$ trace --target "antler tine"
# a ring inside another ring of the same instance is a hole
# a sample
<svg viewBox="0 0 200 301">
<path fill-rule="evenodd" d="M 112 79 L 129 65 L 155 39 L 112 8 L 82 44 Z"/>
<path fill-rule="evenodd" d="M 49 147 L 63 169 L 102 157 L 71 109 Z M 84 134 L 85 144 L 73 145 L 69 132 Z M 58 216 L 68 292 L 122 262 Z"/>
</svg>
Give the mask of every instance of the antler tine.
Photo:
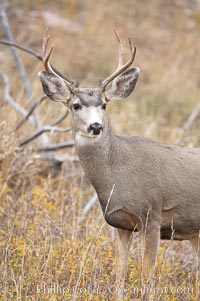
<svg viewBox="0 0 200 301">
<path fill-rule="evenodd" d="M 49 32 L 48 29 L 47 29 L 44 34 L 42 45 L 43 59 L 43 63 L 46 71 L 47 71 L 54 74 L 56 76 L 60 78 L 65 81 L 66 84 L 71 93 L 75 94 L 77 90 L 72 83 L 68 82 L 67 79 L 64 78 L 57 73 L 54 68 L 53 69 L 49 61 L 54 48 L 52 45 L 48 51 L 48 46 L 50 38 Z"/>
<path fill-rule="evenodd" d="M 117 69 L 108 77 L 104 80 L 100 82 L 100 86 L 102 89 L 104 91 L 107 85 L 115 78 L 120 75 L 120 74 L 131 66 L 135 58 L 136 52 L 136 46 L 133 47 L 132 42 L 130 37 L 129 40 L 128 38 L 131 55 L 127 63 L 125 64 L 123 64 L 123 50 L 121 40 L 119 34 L 115 28 L 114 31 L 117 39 L 119 43 L 119 60 Z"/>
<path fill-rule="evenodd" d="M 43 56 L 43 60 L 44 66 L 46 70 L 52 73 L 54 73 L 49 62 L 50 57 L 54 48 L 54 46 L 50 47 L 49 52 L 48 49 L 48 43 L 50 39 L 50 37 L 48 29 L 45 32 L 43 39 L 42 48 Z"/>
<path fill-rule="evenodd" d="M 117 69 L 119 69 L 123 64 L 123 45 L 119 34 L 116 28 L 114 28 L 114 32 L 117 40 L 119 44 L 119 54 L 118 65 Z"/>
</svg>

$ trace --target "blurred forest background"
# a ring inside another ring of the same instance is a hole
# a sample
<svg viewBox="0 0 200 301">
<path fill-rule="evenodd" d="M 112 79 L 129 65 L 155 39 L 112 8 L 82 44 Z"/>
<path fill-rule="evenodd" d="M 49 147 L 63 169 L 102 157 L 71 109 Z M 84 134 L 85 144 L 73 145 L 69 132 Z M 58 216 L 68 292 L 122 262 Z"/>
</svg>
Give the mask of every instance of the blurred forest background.
<svg viewBox="0 0 200 301">
<path fill-rule="evenodd" d="M 21 77 L 10 47 L 0 44 L 0 249 L 0 300 L 62 300 L 63 296 L 59 292 L 43 290 L 56 284 L 69 289 L 64 296 L 65 300 L 112 300 L 112 295 L 107 286 L 115 283 L 115 258 L 116 254 L 115 235 L 105 223 L 97 201 L 88 211 L 86 205 L 91 204 L 91 198 L 95 199 L 94 192 L 84 175 L 77 158 L 75 147 L 68 147 L 47 151 L 47 147 L 65 142 L 73 145 L 73 138 L 69 130 L 70 119 L 66 114 L 66 108 L 47 99 L 41 100 L 43 93 L 37 74 L 43 67 L 41 62 L 34 57 L 17 49 L 17 52 L 24 66 L 26 83 Z M 108 105 L 108 113 L 114 132 L 124 135 L 140 135 L 162 142 L 196 147 L 200 147 L 200 119 L 198 115 L 200 108 L 200 0 L 141 0 L 108 1 L 74 0 L 42 1 L 13 0 L 5 2 L 1 1 L 0 40 L 10 39 L 7 20 L 16 44 L 29 48 L 40 54 L 43 35 L 48 26 L 55 47 L 51 62 L 61 73 L 79 82 L 81 86 L 95 86 L 115 69 L 117 64 L 118 46 L 113 33 L 113 26 L 118 29 L 123 40 L 127 57 L 129 53 L 127 38 L 131 37 L 137 46 L 137 52 L 134 64 L 141 68 L 141 74 L 133 95 L 125 101 L 116 101 Z M 198 267 L 193 257 L 190 245 L 186 242 L 162 242 L 159 255 L 154 287 L 161 288 L 166 286 L 169 290 L 164 294 L 160 292 L 153 300 L 199 300 L 199 282 Z M 136 236 L 133 240 L 133 245 L 129 261 L 129 270 L 126 282 L 126 299 L 139 298 L 141 294 L 134 294 L 132 288 L 140 286 L 140 274 L 141 268 L 140 247 Z M 84 288 L 97 284 L 107 289 L 99 293 L 89 290 L 72 292 L 72 287 Z M 30 142 L 22 145 L 27 138 L 38 133 L 42 129 L 46 129 L 44 134 Z M 33 107 L 38 103 L 30 120 L 20 123 Z M 16 110 L 16 104 L 20 105 L 21 110 Z M 183 289 L 177 292 L 176 288 Z"/>
</svg>

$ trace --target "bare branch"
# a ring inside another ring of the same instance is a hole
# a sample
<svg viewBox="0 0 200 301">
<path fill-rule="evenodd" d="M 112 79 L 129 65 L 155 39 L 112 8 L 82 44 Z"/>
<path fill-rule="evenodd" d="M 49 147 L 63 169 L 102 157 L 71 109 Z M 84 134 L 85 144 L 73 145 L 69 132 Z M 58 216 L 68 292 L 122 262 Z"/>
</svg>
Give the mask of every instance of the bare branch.
<svg viewBox="0 0 200 301">
<path fill-rule="evenodd" d="M 7 41 L 8 40 L 0 40 L 0 44 L 13 47 L 17 48 L 23 51 L 24 52 L 29 54 L 33 56 L 39 60 L 42 61 L 42 56 L 31 49 L 27 48 L 23 46 L 21 46 L 15 43 Z"/>
<path fill-rule="evenodd" d="M 62 163 L 64 161 L 78 162 L 79 160 L 79 158 L 75 156 L 72 156 L 67 153 L 61 154 L 63 153 L 49 152 L 51 153 L 46 152 L 46 153 L 44 152 L 40 152 L 42 153 L 34 153 L 33 157 L 35 158 L 33 159 L 50 159 L 58 161 Z"/>
<path fill-rule="evenodd" d="M 33 106 L 29 112 L 26 110 L 14 100 L 10 94 L 10 84 L 9 77 L 5 74 L 1 72 L 0 73 L 0 77 L 2 78 L 4 86 L 5 86 L 4 98 L 5 102 L 9 103 L 14 109 L 24 116 L 24 119 L 17 125 L 16 130 L 23 125 L 25 121 L 30 121 L 32 125 L 34 125 L 34 121 L 32 116 L 31 115 L 32 113 L 35 109 L 43 100 L 47 98 L 46 94 L 42 96 L 37 103 Z M 59 124 L 68 114 L 70 112 L 66 111 L 64 115 L 62 116 L 57 120 L 50 126 L 48 126 L 48 125 L 37 131 L 32 135 L 29 137 L 24 139 L 20 144 L 20 146 L 22 146 L 32 141 L 45 132 L 52 132 L 50 133 L 57 132 L 70 132 L 72 128 L 66 128 L 68 129 L 56 127 L 55 125 Z M 58 149 L 60 148 L 69 147 L 74 145 L 74 142 L 69 142 L 68 144 L 54 145 L 47 147 L 50 151 L 52 146 L 52 150 Z"/>
<path fill-rule="evenodd" d="M 0 77 L 2 78 L 4 86 L 4 101 L 8 103 L 18 112 L 25 117 L 27 116 L 28 112 L 28 111 L 21 106 L 21 105 L 16 102 L 10 94 L 10 81 L 8 76 L 4 73 L 0 72 Z M 32 116 L 30 116 L 29 118 L 28 116 L 28 121 L 31 122 L 32 125 L 34 125 L 34 120 Z"/>
<path fill-rule="evenodd" d="M 63 132 L 68 132 L 72 129 L 70 128 L 61 128 L 53 126 L 52 126 L 47 125 L 42 128 L 38 130 L 30 136 L 24 139 L 20 142 L 20 146 L 23 146 L 28 143 L 32 141 L 41 135 L 46 132 L 52 132 L 50 133 L 59 132 L 65 133 Z"/>
<path fill-rule="evenodd" d="M 180 144 L 182 142 L 186 131 L 188 131 L 191 126 L 194 122 L 200 113 L 200 104 L 198 104 L 194 110 L 192 112 L 185 123 L 182 128 L 179 129 L 180 133 L 180 137 L 179 138 L 176 142 L 176 144 Z"/>
<path fill-rule="evenodd" d="M 19 70 L 20 76 L 21 76 L 25 91 L 31 104 L 33 105 L 36 103 L 35 102 L 32 97 L 32 93 L 29 82 L 27 76 L 26 71 L 22 62 L 18 54 L 16 49 L 13 47 L 11 47 L 11 50 L 17 66 Z M 3 5 L 0 5 L 0 16 L 2 24 L 8 38 L 9 42 L 14 43 L 14 40 L 10 26 L 5 9 L 4 9 Z M 32 117 L 34 121 L 34 125 L 36 128 L 40 128 L 41 127 L 40 120 L 37 114 L 35 112 L 32 116 Z M 40 143 L 47 144 L 48 142 L 48 137 L 45 135 L 44 135 L 40 137 Z"/>
<path fill-rule="evenodd" d="M 10 42 L 7 40 L 0 40 L 0 44 L 11 47 L 19 48 L 18 49 L 33 56 L 38 59 L 38 60 L 43 61 L 42 56 L 36 52 L 29 48 L 19 45 L 15 43 Z M 67 77 L 61 73 L 52 65 L 51 64 L 51 69 L 61 77 L 65 80 L 71 83 L 72 84 L 73 82 L 77 87 L 79 84 L 78 82 L 74 83 L 74 81 L 71 80 Z"/>
<path fill-rule="evenodd" d="M 24 87 L 26 93 L 31 104 L 34 105 L 35 103 L 34 99 L 32 97 L 32 93 L 30 85 L 28 79 L 26 71 L 24 67 L 23 63 L 20 58 L 15 47 L 11 47 L 11 50 L 20 74 Z M 0 6 L 0 16 L 3 27 L 6 33 L 7 39 L 8 37 L 9 42 L 14 43 L 14 39 L 7 16 L 6 12 L 2 4 Z M 32 116 L 34 123 L 35 128 L 39 129 L 41 126 L 40 119 L 38 115 L 37 115 L 35 111 L 33 115 L 32 113 Z M 49 143 L 49 141 L 48 136 L 45 134 L 40 137 L 39 142 L 41 144 L 45 145 Z"/>
<path fill-rule="evenodd" d="M 55 126 L 62 122 L 68 115 L 69 114 L 69 110 L 67 110 L 64 114 L 64 115 L 59 118 L 53 123 L 52 122 L 51 126 Z"/>
<path fill-rule="evenodd" d="M 94 193 L 90 200 L 89 200 L 83 209 L 82 215 L 82 219 L 83 219 L 95 204 L 97 202 L 98 198 L 97 194 L 95 193 Z"/>
<path fill-rule="evenodd" d="M 13 54 L 13 56 L 18 67 L 22 80 L 24 85 L 25 91 L 32 105 L 34 104 L 34 101 L 32 99 L 32 94 L 30 86 L 28 81 L 26 72 L 22 62 L 18 54 L 16 49 L 13 47 L 11 47 L 11 50 Z M 6 13 L 2 5 L 0 7 L 0 15 L 2 24 L 4 28 L 9 42 L 14 43 L 14 39 L 13 36 Z"/>
<path fill-rule="evenodd" d="M 72 147 L 76 144 L 75 143 L 74 141 L 66 141 L 68 142 L 64 142 L 55 144 L 49 145 L 45 147 L 41 147 L 36 150 L 39 152 L 45 152 L 54 151 L 60 149 Z"/>
<path fill-rule="evenodd" d="M 43 95 L 31 108 L 25 117 L 25 118 L 22 119 L 15 128 L 14 130 L 18 130 L 28 119 L 32 114 L 38 105 L 39 105 L 48 97 L 45 95 Z"/>
<path fill-rule="evenodd" d="M 28 119 L 36 128 L 38 130 L 29 137 L 24 139 L 20 144 L 21 146 L 24 145 L 38 137 L 40 137 L 40 141 L 45 145 L 49 143 L 49 138 L 45 135 L 41 135 L 47 132 L 67 132 L 72 129 L 65 129 L 56 127 L 56 125 L 60 123 L 68 115 L 68 111 L 50 126 L 45 126 L 41 128 L 40 121 L 35 111 L 36 107 L 47 97 L 43 96 L 38 100 L 40 101 L 35 102 L 32 97 L 32 92 L 28 81 L 26 72 L 23 64 L 15 48 L 17 48 L 33 56 L 42 62 L 42 56 L 32 50 L 16 44 L 15 45 L 14 40 L 5 9 L 4 9 L 3 5 L 0 5 L 0 17 L 7 36 L 9 41 L 0 40 L 0 44 L 6 45 L 11 47 L 12 52 L 17 65 L 24 85 L 25 91 L 32 105 L 30 110 L 28 111 L 14 101 L 10 94 L 10 82 L 8 77 L 6 74 L 0 73 L 1 78 L 2 77 L 5 88 L 5 101 L 9 103 L 16 110 L 21 113 L 24 117 L 16 127 L 15 130 L 18 130 Z M 57 70 L 51 66 L 52 70 L 55 71 Z"/>
</svg>

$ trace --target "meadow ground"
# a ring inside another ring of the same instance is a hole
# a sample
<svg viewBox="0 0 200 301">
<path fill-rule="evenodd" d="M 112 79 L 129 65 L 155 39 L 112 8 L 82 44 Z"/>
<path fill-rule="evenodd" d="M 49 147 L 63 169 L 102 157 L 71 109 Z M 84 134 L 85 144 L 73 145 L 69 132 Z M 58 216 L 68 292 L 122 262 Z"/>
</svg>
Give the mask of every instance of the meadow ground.
<svg viewBox="0 0 200 301">
<path fill-rule="evenodd" d="M 141 75 L 133 96 L 123 102 L 117 101 L 108 105 L 108 113 L 115 133 L 126 135 L 140 135 L 165 143 L 176 143 L 179 137 L 179 130 L 200 101 L 200 68 L 199 57 L 200 5 L 199 1 L 161 1 L 157 0 L 145 1 L 105 1 L 94 2 L 90 0 L 62 1 L 25 1 L 14 0 L 8 2 L 7 13 L 16 42 L 40 52 L 43 33 L 48 25 L 56 47 L 51 62 L 63 73 L 80 82 L 82 86 L 95 86 L 100 78 L 106 77 L 115 68 L 117 61 L 117 46 L 112 29 L 115 25 L 124 39 L 127 53 L 126 37 L 131 36 L 137 46 L 135 65 L 141 67 Z M 4 102 L 4 86 L 1 80 L 0 99 L 0 258 L 0 300 L 49 300 L 112 301 L 115 284 L 116 241 L 112 230 L 105 222 L 98 202 L 83 219 L 82 216 L 83 208 L 94 192 L 86 179 L 78 161 L 66 160 L 58 170 L 49 169 L 49 162 L 41 159 L 40 154 L 36 154 L 37 144 L 36 140 L 23 148 L 18 147 L 20 140 L 34 132 L 33 128 L 28 122 L 17 131 L 13 130 L 22 117 L 9 105 Z M 197 263 L 194 258 L 189 242 L 161 242 L 154 282 L 150 294 L 153 300 L 191 301 L 200 299 L 200 282 Z M 9 47 L 0 45 L 0 70 L 9 76 L 11 84 L 11 94 L 16 101 L 27 109 L 31 108 Z M 141 289 L 140 278 L 141 268 L 140 245 L 136 234 L 133 239 L 126 282 L 126 300 L 140 297 Z M 25 65 L 35 100 L 43 94 L 37 74 L 43 68 L 40 62 L 24 53 L 19 53 Z M 66 108 L 46 100 L 37 108 L 42 124 L 50 124 L 65 112 Z M 200 146 L 199 117 L 185 134 L 182 144 L 196 147 Z M 48 135 L 52 144 L 73 139 L 70 133 L 54 133 Z M 76 148 L 57 151 L 61 154 L 68 153 L 69 157 L 76 157 Z M 70 127 L 70 121 L 67 117 L 59 126 Z M 4 28 L 0 25 L 0 39 L 6 39 Z"/>
</svg>

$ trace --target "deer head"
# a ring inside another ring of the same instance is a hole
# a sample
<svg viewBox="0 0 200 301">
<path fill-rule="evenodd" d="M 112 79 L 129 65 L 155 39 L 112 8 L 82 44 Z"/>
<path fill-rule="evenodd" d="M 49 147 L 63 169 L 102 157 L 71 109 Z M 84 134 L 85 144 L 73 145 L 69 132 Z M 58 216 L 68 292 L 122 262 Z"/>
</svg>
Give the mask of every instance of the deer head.
<svg viewBox="0 0 200 301">
<path fill-rule="evenodd" d="M 123 49 L 120 37 L 116 29 L 114 29 L 115 35 L 119 44 L 119 56 L 118 67 L 110 76 L 105 79 L 100 81 L 99 86 L 95 88 L 80 88 L 72 81 L 67 80 L 52 67 L 49 60 L 53 50 L 52 46 L 48 51 L 48 43 L 50 38 L 47 32 L 45 33 L 42 46 L 43 50 L 43 62 L 46 71 L 39 72 L 39 76 L 43 87 L 44 93 L 52 100 L 56 102 L 60 102 L 67 106 L 71 112 L 73 129 L 74 132 L 86 137 L 92 138 L 96 138 L 101 135 L 104 129 L 104 125 L 106 118 L 106 107 L 108 102 L 114 99 L 123 99 L 128 97 L 132 92 L 136 84 L 140 71 L 139 67 L 129 68 L 134 60 L 136 52 L 136 46 L 133 47 L 131 39 L 129 37 L 130 57 L 127 63 L 123 64 Z"/>
</svg>

